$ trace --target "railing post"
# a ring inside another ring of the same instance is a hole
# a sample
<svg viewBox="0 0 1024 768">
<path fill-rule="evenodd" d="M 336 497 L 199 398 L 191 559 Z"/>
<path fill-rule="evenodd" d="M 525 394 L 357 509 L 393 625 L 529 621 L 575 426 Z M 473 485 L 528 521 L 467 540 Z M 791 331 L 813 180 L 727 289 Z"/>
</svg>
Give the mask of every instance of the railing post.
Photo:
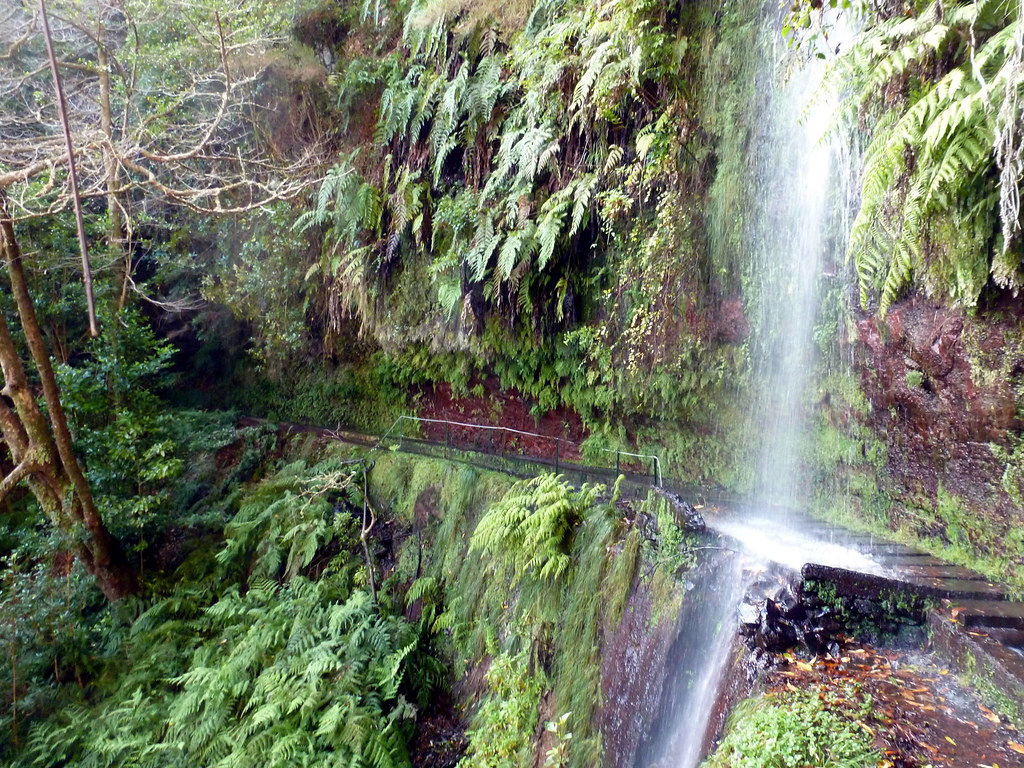
<svg viewBox="0 0 1024 768">
<path fill-rule="evenodd" d="M 446 458 L 450 458 L 451 450 L 450 428 L 450 424 L 446 422 L 445 425 L 445 454 Z"/>
<path fill-rule="evenodd" d="M 621 465 L 621 451 L 617 449 L 616 452 L 616 475 L 621 474 L 620 463 Z"/>
<path fill-rule="evenodd" d="M 560 448 L 560 440 L 557 436 L 555 439 L 555 458 L 554 456 L 555 464 L 555 473 L 557 474 L 559 470 Z"/>
</svg>

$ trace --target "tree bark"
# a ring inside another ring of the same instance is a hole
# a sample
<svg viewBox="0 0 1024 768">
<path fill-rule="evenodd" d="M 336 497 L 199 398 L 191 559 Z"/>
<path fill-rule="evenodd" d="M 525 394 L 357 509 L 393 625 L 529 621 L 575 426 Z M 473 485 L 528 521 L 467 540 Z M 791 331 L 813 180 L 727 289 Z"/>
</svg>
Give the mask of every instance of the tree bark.
<svg viewBox="0 0 1024 768">
<path fill-rule="evenodd" d="M 118 253 L 122 263 L 121 288 L 118 294 L 115 309 L 119 312 L 126 305 L 131 276 L 131 256 L 125 241 L 125 229 L 121 201 L 118 194 L 119 184 L 119 168 L 114 148 L 113 112 L 111 98 L 111 81 L 108 54 L 104 40 L 104 30 L 101 16 L 96 33 L 100 116 L 100 126 L 106 141 L 103 151 L 107 194 L 107 206 L 109 222 L 108 244 L 112 252 Z"/>
<path fill-rule="evenodd" d="M 66 528 L 79 523 L 84 529 L 84 539 L 78 549 L 80 558 L 97 580 L 105 595 L 113 600 L 138 591 L 137 579 L 119 544 L 109 532 L 98 512 L 85 475 L 74 451 L 71 433 L 61 402 L 55 374 L 29 292 L 20 250 L 2 191 L 0 191 L 0 247 L 10 280 L 16 307 L 31 357 L 39 374 L 49 418 L 49 424 L 36 401 L 5 319 L 0 312 L 0 365 L 6 385 L 0 393 L 5 399 L 0 408 L 0 428 L 16 465 L 27 463 L 32 469 L 30 486 L 43 508 L 59 526 Z"/>
</svg>

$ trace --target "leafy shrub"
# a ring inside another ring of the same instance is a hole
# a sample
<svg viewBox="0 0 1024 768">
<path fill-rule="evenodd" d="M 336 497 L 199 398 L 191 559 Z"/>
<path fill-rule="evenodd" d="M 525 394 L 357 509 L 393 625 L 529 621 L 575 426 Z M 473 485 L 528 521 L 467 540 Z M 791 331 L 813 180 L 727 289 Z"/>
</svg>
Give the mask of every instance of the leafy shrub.
<svg viewBox="0 0 1024 768">
<path fill-rule="evenodd" d="M 769 695 L 743 702 L 731 716 L 727 735 L 713 756 L 705 762 L 704 768 L 834 768 L 874 768 L 881 758 L 857 718 L 864 718 L 870 710 L 870 701 L 860 712 L 849 712 L 841 703 L 824 699 L 817 691 L 805 691 L 800 693 L 781 695 Z"/>
<path fill-rule="evenodd" d="M 50 715 L 66 697 L 63 685 L 91 677 L 99 664 L 97 657 L 104 642 L 113 644 L 109 626 L 104 627 L 97 614 L 104 601 L 83 568 L 74 565 L 66 575 L 59 574 L 48 558 L 41 558 L 42 552 L 52 549 L 55 542 L 36 539 L 22 550 L 0 560 L 0 674 L 0 762 L 7 765 L 15 749 L 23 745 L 28 726 L 34 721 Z M 104 639 L 100 630 L 108 632 Z"/>
</svg>

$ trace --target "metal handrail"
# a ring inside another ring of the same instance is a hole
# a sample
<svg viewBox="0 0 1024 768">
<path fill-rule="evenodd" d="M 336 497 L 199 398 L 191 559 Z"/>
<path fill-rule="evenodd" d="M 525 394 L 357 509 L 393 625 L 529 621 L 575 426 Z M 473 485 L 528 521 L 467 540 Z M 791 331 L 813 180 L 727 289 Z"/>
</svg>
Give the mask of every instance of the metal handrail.
<svg viewBox="0 0 1024 768">
<path fill-rule="evenodd" d="M 373 449 L 378 449 L 403 420 L 485 430 L 497 431 L 531 437 L 536 437 L 555 441 L 556 446 L 555 465 L 557 471 L 559 460 L 559 447 L 562 442 L 579 449 L 582 454 L 582 446 L 559 436 L 546 435 L 497 425 L 479 424 L 442 419 L 407 415 L 403 414 L 398 417 L 392 425 L 377 442 Z M 616 472 L 620 467 L 620 457 L 625 456 L 653 460 L 655 482 L 656 486 L 661 487 L 663 483 L 663 478 L 660 458 L 654 454 L 646 454 L 629 452 L 604 448 L 600 448 L 601 452 L 616 453 Z"/>
</svg>

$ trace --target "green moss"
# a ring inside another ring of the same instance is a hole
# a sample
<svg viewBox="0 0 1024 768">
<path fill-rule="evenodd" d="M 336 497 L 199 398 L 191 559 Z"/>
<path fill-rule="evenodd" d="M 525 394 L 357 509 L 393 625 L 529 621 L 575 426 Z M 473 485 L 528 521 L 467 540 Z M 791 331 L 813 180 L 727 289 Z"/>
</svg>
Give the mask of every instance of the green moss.
<svg viewBox="0 0 1024 768">
<path fill-rule="evenodd" d="M 615 556 L 602 585 L 602 595 L 606 605 L 605 621 L 610 626 L 618 625 L 624 613 L 639 562 L 643 536 L 638 528 L 633 528 L 629 532 Z"/>
<path fill-rule="evenodd" d="M 1004 583 L 1018 592 L 1024 592 L 1024 571 L 1020 570 L 1024 554 L 1024 532 L 1017 527 L 1011 527 L 972 507 L 963 500 L 940 485 L 934 501 L 923 499 L 908 500 L 901 508 L 902 514 L 896 518 L 897 531 L 904 540 L 918 545 L 939 557 L 979 572 L 993 580 Z"/>
<path fill-rule="evenodd" d="M 399 592 L 411 583 L 410 596 L 419 601 L 433 628 L 436 643 L 457 677 L 492 660 L 499 678 L 490 681 L 472 720 L 471 754 L 483 764 L 526 765 L 519 756 L 522 734 L 511 734 L 487 745 L 484 735 L 501 721 L 521 723 L 527 711 L 536 720 L 541 697 L 559 735 L 559 759 L 579 768 L 600 764 L 603 749 L 595 717 L 601 702 L 601 656 L 604 633 L 615 629 L 621 620 L 638 571 L 654 574 L 656 599 L 666 616 L 678 609 L 680 590 L 677 574 L 692 562 L 688 539 L 675 525 L 667 505 L 661 505 L 659 545 L 647 549 L 639 529 L 625 525 L 617 497 L 589 502 L 560 546 L 567 546 L 568 566 L 555 578 L 538 568 L 513 569 L 509 554 L 469 546 L 484 516 L 510 495 L 519 498 L 523 491 L 509 476 L 452 462 L 394 452 L 378 457 L 371 476 L 371 495 L 413 531 L 401 542 L 390 588 Z M 504 691 L 510 684 L 517 693 L 503 704 Z M 661 497 L 653 497 L 647 503 L 655 513 Z"/>
<path fill-rule="evenodd" d="M 977 659 L 973 654 L 968 652 L 960 661 L 962 668 L 960 675 L 961 681 L 968 687 L 975 691 L 979 697 L 995 711 L 1006 718 L 1017 728 L 1024 726 L 1024 704 L 1009 695 L 994 682 L 993 672 L 987 663 L 979 664 Z"/>
</svg>

